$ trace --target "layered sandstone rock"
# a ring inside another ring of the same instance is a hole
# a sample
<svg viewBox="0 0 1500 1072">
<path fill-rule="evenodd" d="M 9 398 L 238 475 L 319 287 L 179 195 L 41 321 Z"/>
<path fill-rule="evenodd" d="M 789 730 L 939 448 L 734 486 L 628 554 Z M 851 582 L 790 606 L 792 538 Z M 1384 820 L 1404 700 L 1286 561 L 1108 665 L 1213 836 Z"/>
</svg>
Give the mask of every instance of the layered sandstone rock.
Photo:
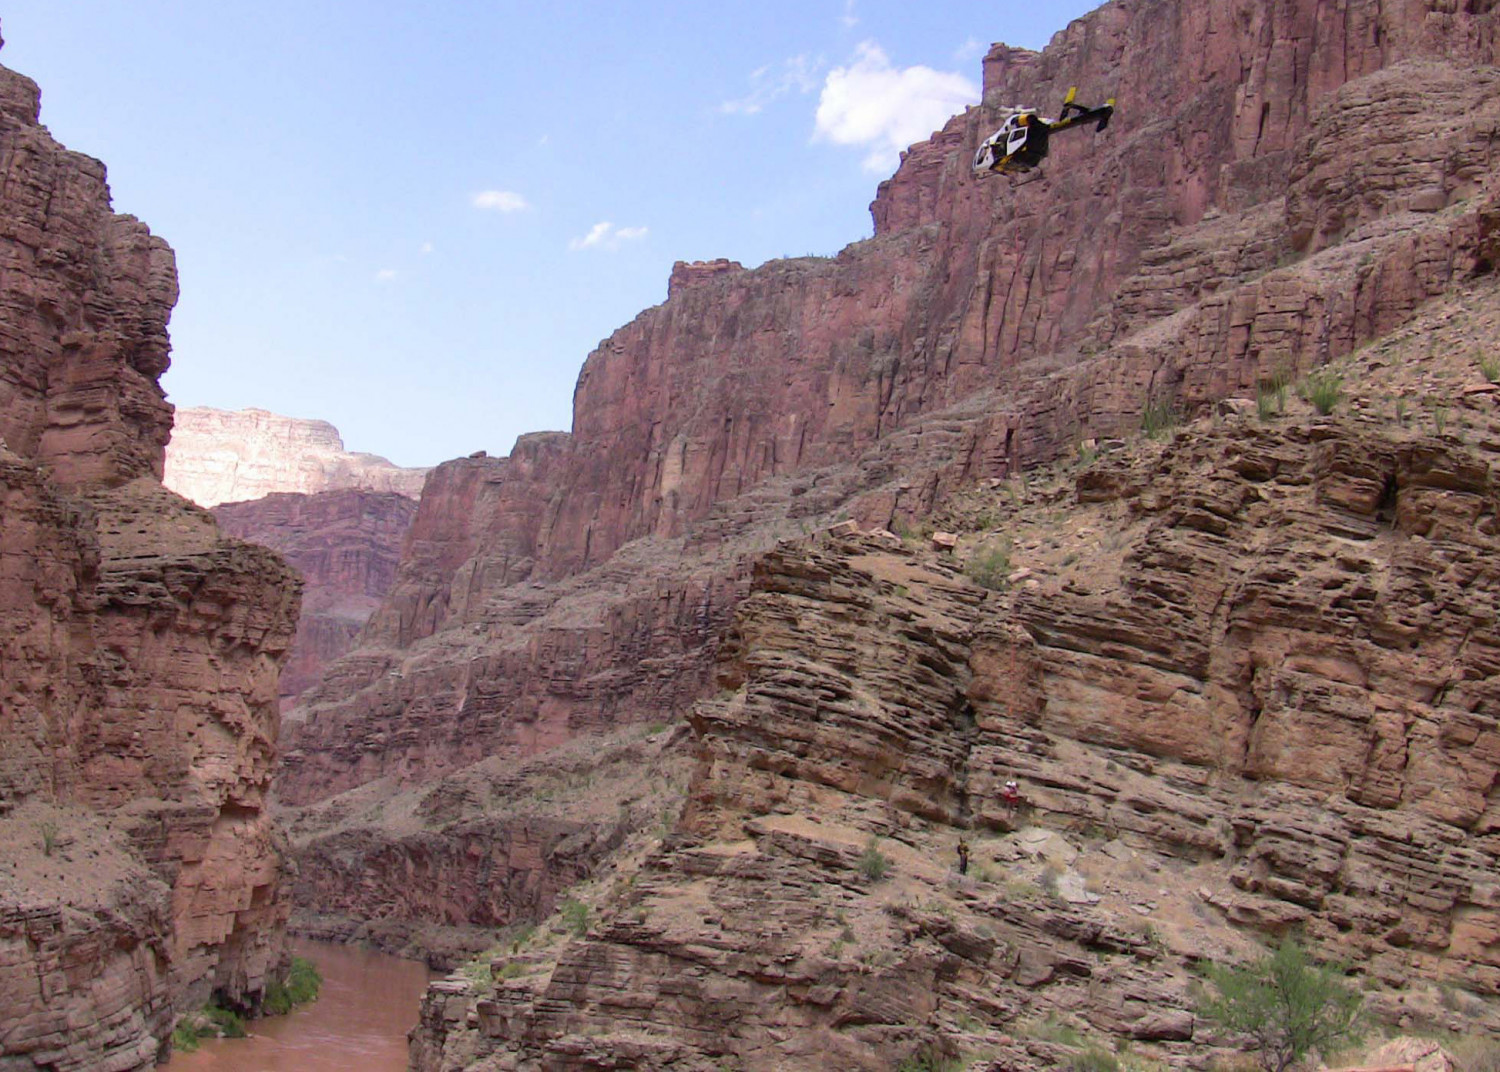
<svg viewBox="0 0 1500 1072">
<path fill-rule="evenodd" d="M 167 447 L 164 481 L 168 487 L 204 507 L 255 499 L 281 492 L 313 493 L 344 488 L 396 493 L 411 498 L 420 496 L 427 469 L 398 467 L 378 455 L 346 451 L 337 429 L 326 421 L 289 418 L 258 409 L 227 411 L 206 407 L 178 408 Z"/>
<path fill-rule="evenodd" d="M 111 214 L 102 164 L 59 147 L 37 123 L 38 90 L 28 79 L 0 67 L 0 309 L 0 435 L 0 493 L 6 505 L 0 524 L 0 840 L 7 846 L 0 881 L 0 1063 L 19 1069 L 144 1069 L 155 1066 L 177 1013 L 216 994 L 227 1002 L 253 1008 L 279 961 L 287 906 L 270 818 L 265 808 L 277 733 L 276 678 L 297 614 L 296 580 L 275 554 L 219 536 L 211 517 L 158 483 L 171 414 L 156 380 L 167 364 L 166 322 L 177 293 L 172 251 L 136 220 Z"/>
<path fill-rule="evenodd" d="M 284 706 L 320 680 L 323 667 L 352 648 L 357 637 L 394 582 L 402 543 L 418 508 L 415 501 L 400 493 L 344 489 L 311 494 L 275 493 L 256 500 L 221 504 L 212 512 L 223 532 L 277 550 L 301 576 L 304 587 L 296 638 L 278 681 Z"/>
<path fill-rule="evenodd" d="M 991 1069 L 1059 1067 L 1071 1058 L 1043 1026 L 1070 1024 L 1095 1046 L 1134 1046 L 1175 1065 L 1197 1064 L 1226 1042 L 1194 1019 L 1191 963 L 1247 952 L 1234 925 L 1275 935 L 1295 926 L 1307 942 L 1356 966 L 1377 1017 L 1423 1017 L 1460 1032 L 1500 1024 L 1500 913 L 1494 819 L 1500 739 L 1486 631 L 1500 587 L 1496 572 L 1495 404 L 1483 395 L 1484 446 L 1404 426 L 1386 415 L 1268 424 L 1242 417 L 1113 454 L 1017 501 L 999 490 L 972 493 L 945 521 L 964 531 L 958 561 L 1009 537 L 1014 588 L 988 593 L 967 581 L 956 561 L 876 536 L 789 544 L 762 559 L 719 662 L 726 699 L 700 702 L 691 716 L 699 757 L 682 822 L 632 880 L 600 895 L 592 931 L 546 955 L 497 955 L 493 985 L 434 987 L 412 1050 L 418 1069 L 533 1062 L 539 1067 L 788 1068 L 833 1059 L 843 1068 L 889 1069 L 893 1058 L 990 1054 Z M 959 837 L 971 839 L 978 864 L 967 877 L 951 870 Z M 1025 809 L 1007 808 L 1000 787 L 1010 777 L 1024 785 Z"/>
<path fill-rule="evenodd" d="M 1500 105 L 1492 78 L 1463 65 L 1489 61 L 1492 15 L 1436 12 L 1418 33 L 1372 0 L 1336 19 L 1327 4 L 1304 0 L 1223 17 L 1184 3 L 1115 3 L 1072 25 L 1040 56 L 997 47 L 986 61 L 986 101 L 910 152 L 873 207 L 878 234 L 830 259 L 781 260 L 748 272 L 727 261 L 679 266 L 668 302 L 641 315 L 588 358 L 577 386 L 573 432 L 523 437 L 510 458 L 453 461 L 436 471 L 390 601 L 371 618 L 368 649 L 335 668 L 291 730 L 287 797 L 301 801 L 396 770 L 417 778 L 513 745 L 534 709 L 592 725 L 597 710 L 568 681 L 600 675 L 623 646 L 615 629 L 641 630 L 639 610 L 620 607 L 619 571 L 717 543 L 717 562 L 697 556 L 682 571 L 742 569 L 737 556 L 763 549 L 777 524 L 834 510 L 844 498 L 865 524 L 922 512 L 945 490 L 1070 453 L 1079 440 L 1133 429 L 1150 400 L 1188 410 L 1341 354 L 1408 318 L 1418 303 L 1486 265 L 1491 194 L 1474 191 Z M 1118 88 L 1120 115 L 1106 134 L 1060 139 L 1045 182 L 1022 188 L 971 179 L 966 160 L 1005 100 L 1045 100 L 1089 79 Z M 474 657 L 546 633 L 581 651 L 583 631 L 609 631 L 565 672 L 512 658 Z M 712 632 L 676 613 L 653 638 L 685 652 L 695 680 L 706 683 Z M 652 687 L 624 695 L 617 708 L 653 718 L 665 696 L 675 713 L 694 692 Z M 1212 33 L 1215 49 L 1188 72 L 1169 60 L 1172 44 Z M 692 605 L 706 585 L 663 578 L 665 605 Z M 1435 129 L 1413 102 L 1426 94 L 1452 119 Z M 1413 184 L 1445 190 L 1448 207 L 1407 197 Z M 1368 161 L 1332 183 L 1324 159 Z M 579 623 L 576 594 L 591 590 L 598 605 Z M 1360 46 L 1362 27 L 1387 26 L 1378 45 Z M 1424 146 L 1394 166 L 1380 166 L 1413 140 Z M 1245 116 L 1267 111 L 1266 129 L 1251 137 Z M 1336 219 L 1349 221 L 1333 246 L 1320 238 Z"/>
<path fill-rule="evenodd" d="M 1489 464 L 1462 446 L 1355 425 L 1273 434 L 1248 426 L 1100 470 L 1043 509 L 1094 511 L 1065 583 L 1026 577 L 1001 607 L 976 615 L 957 594 L 951 570 L 864 547 L 771 556 L 761 568 L 720 680 L 742 693 L 695 709 L 702 756 L 691 817 L 627 891 L 599 900 L 607 917 L 592 934 L 510 982 L 512 960 L 497 959 L 495 993 L 475 998 L 464 982 L 434 988 L 413 1053 L 421 1069 L 518 1059 L 553 1067 L 793 1067 L 833 1053 L 845 1067 L 887 1068 L 892 1055 L 990 1049 L 997 1067 L 1054 1067 L 1070 1059 L 1024 1027 L 1083 1009 L 1093 1030 L 1148 1042 L 1183 1063 L 1220 1043 L 1193 1021 L 1184 960 L 1244 953 L 1236 926 L 1276 933 L 1296 925 L 1329 952 L 1356 959 L 1392 1020 L 1421 1005 L 1423 979 L 1445 979 L 1464 996 L 1452 1029 L 1495 1020 L 1492 870 L 1493 721 L 1481 643 L 1492 587 Z M 538 576 L 584 570 L 615 542 L 710 531 L 735 506 L 823 483 L 867 525 L 919 521 L 954 495 L 1137 428 L 1149 403 L 1180 416 L 1348 355 L 1495 264 L 1493 15 L 1479 5 L 1302 2 L 1267 4 L 1113 3 L 1066 29 L 1041 56 L 996 47 L 986 59 L 986 101 L 910 152 L 873 206 L 877 235 L 833 259 L 675 273 L 672 294 L 589 357 L 577 394 L 574 473 L 537 529 Z M 1056 99 L 1073 82 L 1121 101 L 1109 134 L 1058 141 L 1046 182 L 1018 190 L 970 180 L 966 161 L 1004 103 Z M 933 867 L 967 831 L 983 831 L 981 853 L 1055 893 L 974 889 Z M 1435 371 L 1399 404 L 1383 399 L 1381 423 L 1398 423 L 1402 405 L 1489 407 L 1480 383 L 1460 397 Z M 884 896 L 860 880 L 860 850 L 871 834 L 891 838 L 900 893 Z M 1045 828 L 1012 832 L 997 786 L 1023 774 Z M 1450 342 L 1404 348 L 1418 368 Z"/>
</svg>

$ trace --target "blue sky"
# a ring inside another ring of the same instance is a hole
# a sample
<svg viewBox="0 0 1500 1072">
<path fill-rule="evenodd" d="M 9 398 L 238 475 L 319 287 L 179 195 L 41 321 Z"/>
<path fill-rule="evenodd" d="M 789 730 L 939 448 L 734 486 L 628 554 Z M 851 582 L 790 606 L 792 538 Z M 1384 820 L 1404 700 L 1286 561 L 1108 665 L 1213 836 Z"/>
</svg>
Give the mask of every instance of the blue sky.
<svg viewBox="0 0 1500 1072">
<path fill-rule="evenodd" d="M 903 143 L 922 138 L 978 95 L 981 55 L 992 40 L 1035 48 L 1094 3 L 865 0 L 588 4 L 329 2 L 196 3 L 187 0 L 10 0 L 0 12 L 6 43 L 0 61 L 42 84 L 42 119 L 61 143 L 107 162 L 116 210 L 140 216 L 177 250 L 182 295 L 172 321 L 173 365 L 163 382 L 177 405 L 252 406 L 334 422 L 349 448 L 383 454 L 403 465 L 426 465 L 481 449 L 504 454 L 520 432 L 570 427 L 573 382 L 588 351 L 644 308 L 662 301 L 672 261 L 726 256 L 753 266 L 773 257 L 831 253 L 871 233 L 868 204 Z"/>
</svg>

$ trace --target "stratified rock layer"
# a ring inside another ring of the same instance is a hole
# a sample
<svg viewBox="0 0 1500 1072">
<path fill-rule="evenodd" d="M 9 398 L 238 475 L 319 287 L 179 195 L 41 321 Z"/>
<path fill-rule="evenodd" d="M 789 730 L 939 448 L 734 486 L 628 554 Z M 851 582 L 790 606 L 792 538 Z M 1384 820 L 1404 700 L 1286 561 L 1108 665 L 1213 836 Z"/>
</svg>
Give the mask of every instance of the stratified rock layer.
<svg viewBox="0 0 1500 1072">
<path fill-rule="evenodd" d="M 326 421 L 289 418 L 258 409 L 227 411 L 206 407 L 177 409 L 166 453 L 164 483 L 171 489 L 204 507 L 255 499 L 276 493 L 314 493 L 347 488 L 400 494 L 409 498 L 419 497 L 428 469 L 398 467 L 378 455 L 346 451 L 337 429 Z"/>
<path fill-rule="evenodd" d="M 136 220 L 111 214 L 102 164 L 59 147 L 38 124 L 38 87 L 0 67 L 0 459 L 0 844 L 0 1044 L 6 1069 L 148 1069 L 163 1055 L 176 1013 L 215 994 L 230 1003 L 253 1008 L 281 957 L 287 905 L 270 818 L 264 807 L 277 736 L 276 677 L 298 613 L 296 579 L 274 553 L 220 537 L 211 517 L 158 483 L 172 414 L 156 381 L 167 365 L 166 323 L 177 292 L 173 253 Z"/>
<path fill-rule="evenodd" d="M 993 1035 L 1027 1018 L 1088 1011 L 1096 1031 L 1150 1042 L 1180 1064 L 1222 1042 L 1194 1023 L 1181 956 L 1239 956 L 1232 924 L 1276 934 L 1297 924 L 1326 950 L 1358 959 L 1373 988 L 1444 977 L 1471 994 L 1495 995 L 1492 698 L 1485 692 L 1493 491 L 1487 463 L 1462 447 L 1359 427 L 1315 426 L 1265 442 L 1244 424 L 1235 432 L 1272 456 L 1209 436 L 1196 472 L 1192 444 L 1112 490 L 1084 485 L 1056 511 L 1109 502 L 1146 524 L 1123 567 L 1107 546 L 1065 586 L 1024 587 L 999 611 L 973 610 L 950 568 L 882 560 L 869 548 L 779 552 L 764 560 L 732 645 L 715 646 L 741 698 L 694 708 L 703 756 L 691 817 L 593 935 L 523 982 L 497 959 L 495 992 L 476 1002 L 458 981 L 435 990 L 414 1048 L 416 1066 L 619 1067 L 805 1067 L 814 1060 L 879 1069 L 985 1021 L 999 1067 L 1058 1067 L 1069 1055 Z M 966 491 L 1141 430 L 1209 412 L 1218 399 L 1268 393 L 1401 328 L 1429 302 L 1493 271 L 1500 206 L 1493 155 L 1500 115 L 1491 6 L 1427 0 L 1282 0 L 1276 3 L 1119 0 L 1069 25 L 1041 55 L 996 46 L 985 59 L 985 101 L 909 152 L 872 207 L 877 233 L 831 259 L 679 266 L 666 304 L 643 313 L 591 355 L 578 382 L 572 437 L 496 477 L 497 495 L 444 525 L 381 615 L 392 648 L 332 674 L 296 732 L 293 793 L 435 769 L 434 741 L 516 740 L 504 717 L 473 722 L 452 702 L 430 736 L 405 739 L 390 669 L 438 684 L 461 631 L 494 637 L 523 580 L 535 605 L 669 545 L 751 554 L 770 526 L 846 508 L 863 527 L 913 525 Z M 1060 137 L 1040 183 L 975 182 L 967 161 L 1007 103 L 1056 101 L 1074 83 L 1084 98 L 1118 97 L 1110 131 Z M 986 853 L 1008 865 L 1056 847 L 1065 909 L 1016 891 L 950 892 L 941 866 L 960 830 L 999 831 Z M 880 895 L 861 884 L 861 848 L 876 834 L 910 882 Z M 1022 773 L 1044 819 L 1038 831 L 1010 831 L 996 787 Z M 1160 900 L 1186 921 L 1168 963 L 1137 921 Z M 601 663 L 505 684 L 523 712 Z M 1115 875 L 1135 869 L 1130 902 L 1089 912 Z M 532 635 L 577 627 L 548 608 L 525 622 Z"/>
<path fill-rule="evenodd" d="M 985 59 L 985 101 L 909 152 L 872 207 L 877 234 L 831 257 L 776 261 L 750 271 L 728 261 L 675 267 L 668 301 L 641 314 L 588 357 L 576 387 L 573 432 L 523 437 L 509 458 L 458 459 L 434 470 L 390 598 L 372 617 L 364 649 L 333 666 L 287 728 L 286 800 L 304 803 L 384 775 L 417 781 L 507 749 L 526 756 L 601 722 L 679 714 L 707 687 L 717 632 L 743 588 L 744 561 L 793 526 L 846 507 L 866 526 L 915 517 L 952 489 L 1071 454 L 1080 440 L 1136 429 L 1147 405 L 1190 412 L 1275 374 L 1295 376 L 1402 323 L 1422 301 L 1491 266 L 1489 156 L 1500 113 L 1500 89 L 1491 70 L 1495 15 L 1417 0 L 1213 4 L 1120 0 L 1068 26 L 1041 55 L 996 46 Z M 1108 132 L 1059 137 L 1043 183 L 974 180 L 967 161 L 1007 102 L 1056 100 L 1075 82 L 1085 98 L 1115 93 L 1119 111 Z M 628 664 L 650 642 L 683 673 L 676 686 Z"/>
<path fill-rule="evenodd" d="M 844 1068 L 889 1069 L 893 1059 L 992 1050 L 995 1069 L 1059 1067 L 1068 1058 L 1025 1025 L 1070 1019 L 1102 1045 L 1144 1044 L 1175 1065 L 1202 1061 L 1224 1040 L 1194 1020 L 1190 963 L 1243 952 L 1228 922 L 1279 934 L 1290 928 L 1367 977 L 1374 1012 L 1393 1017 L 1417 1010 L 1378 991 L 1438 978 L 1466 997 L 1460 1030 L 1500 1024 L 1500 981 L 1499 841 L 1500 699 L 1492 687 L 1500 493 L 1484 450 L 1370 421 L 1297 421 L 1278 429 L 1244 418 L 1099 460 L 1079 473 L 1071 493 L 1013 515 L 1055 566 L 1016 569 L 1014 589 L 990 593 L 967 582 L 954 563 L 877 537 L 813 540 L 765 555 L 721 654 L 719 683 L 732 693 L 694 708 L 698 761 L 682 823 L 589 931 L 522 979 L 498 957 L 492 994 L 435 986 L 414 1044 L 415 1067 L 514 1067 L 793 1068 L 831 1059 Z M 977 866 L 967 878 L 950 871 L 958 837 L 974 839 Z M 1012 777 L 1024 786 L 1025 810 L 1007 807 L 1000 787 Z"/>
<path fill-rule="evenodd" d="M 320 680 L 324 666 L 352 648 L 362 628 L 394 583 L 402 543 L 418 508 L 416 502 L 400 493 L 344 489 L 305 495 L 280 492 L 247 502 L 224 503 L 212 511 L 223 532 L 277 550 L 302 577 L 304 590 L 296 638 L 278 682 L 284 706 Z"/>
</svg>

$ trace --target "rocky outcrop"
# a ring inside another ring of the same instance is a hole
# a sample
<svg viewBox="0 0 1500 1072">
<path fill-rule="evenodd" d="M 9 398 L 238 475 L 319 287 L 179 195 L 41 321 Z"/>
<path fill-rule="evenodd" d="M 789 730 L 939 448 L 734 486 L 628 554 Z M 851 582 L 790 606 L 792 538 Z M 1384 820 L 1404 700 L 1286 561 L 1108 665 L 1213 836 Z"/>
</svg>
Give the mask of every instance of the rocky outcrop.
<svg viewBox="0 0 1500 1072">
<path fill-rule="evenodd" d="M 992 1053 L 992 1069 L 1058 1067 L 1043 1024 L 1068 1024 L 1107 1047 L 1133 1045 L 1175 1065 L 1201 1061 L 1222 1043 L 1192 1015 L 1190 963 L 1243 951 L 1232 924 L 1277 935 L 1289 929 L 1357 967 L 1378 1017 L 1425 1015 L 1467 1031 L 1499 1019 L 1500 955 L 1493 828 L 1500 739 L 1483 635 L 1500 582 L 1490 569 L 1499 496 L 1484 452 L 1381 419 L 1265 424 L 1246 417 L 1105 457 L 1015 509 L 998 490 L 968 499 L 1014 537 L 1011 589 L 986 593 L 949 561 L 884 538 L 852 537 L 789 545 L 761 559 L 719 663 L 727 698 L 701 702 L 691 716 L 699 756 L 682 822 L 589 931 L 523 975 L 497 956 L 495 983 L 477 995 L 448 984 L 433 988 L 413 1050 L 418 1069 L 507 1059 L 552 1068 L 589 1068 L 627 1054 L 632 1068 L 787 1067 L 834 1056 L 841 1067 L 887 1069 L 893 1057 Z M 970 838 L 978 865 L 968 877 L 952 871 L 958 838 Z M 1421 979 L 1442 980 L 1464 998 L 1421 1003 Z M 1000 786 L 1011 777 L 1023 783 L 1026 807 L 1007 807 Z M 966 538 L 975 558 L 994 530 Z"/>
<path fill-rule="evenodd" d="M 0 308 L 0 436 L 0 563 L 0 840 L 6 847 L 0 895 L 0 1063 L 19 1069 L 147 1069 L 163 1054 L 176 1013 L 210 996 L 252 1009 L 279 961 L 288 902 L 280 882 L 281 861 L 265 804 L 277 736 L 276 677 L 297 613 L 296 579 L 273 553 L 221 537 L 210 517 L 158 483 L 172 414 L 156 381 L 167 364 L 166 322 L 177 293 L 172 252 L 137 220 L 111 214 L 102 164 L 61 149 L 38 123 L 38 87 L 0 67 Z"/>
<path fill-rule="evenodd" d="M 346 451 L 337 429 L 326 421 L 289 418 L 258 409 L 227 411 L 206 407 L 178 408 L 167 447 L 164 480 L 166 486 L 204 507 L 261 498 L 274 493 L 293 492 L 309 494 L 345 488 L 395 493 L 411 498 L 419 497 L 427 472 L 426 468 L 401 468 L 376 455 Z"/>
<path fill-rule="evenodd" d="M 305 495 L 278 492 L 253 501 L 222 504 L 212 511 L 223 532 L 277 550 L 302 577 L 303 599 L 296 637 L 278 682 L 283 706 L 320 680 L 323 667 L 352 648 L 362 628 L 394 584 L 402 543 L 418 508 L 415 501 L 399 493 L 345 489 Z"/>
</svg>

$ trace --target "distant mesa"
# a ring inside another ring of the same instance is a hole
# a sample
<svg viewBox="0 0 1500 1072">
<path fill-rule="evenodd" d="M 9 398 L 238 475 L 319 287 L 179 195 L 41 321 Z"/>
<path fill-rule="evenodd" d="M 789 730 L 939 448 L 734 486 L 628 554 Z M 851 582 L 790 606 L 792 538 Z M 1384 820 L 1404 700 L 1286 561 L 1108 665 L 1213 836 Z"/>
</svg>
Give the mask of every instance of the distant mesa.
<svg viewBox="0 0 1500 1072">
<path fill-rule="evenodd" d="M 327 421 L 291 418 L 255 408 L 229 411 L 208 407 L 177 408 L 171 439 L 166 451 L 164 483 L 170 489 L 205 507 L 260 498 L 273 493 L 294 492 L 311 494 L 330 490 L 355 489 L 395 493 L 419 499 L 428 468 L 402 468 L 377 455 L 346 451 L 338 430 Z"/>
</svg>

